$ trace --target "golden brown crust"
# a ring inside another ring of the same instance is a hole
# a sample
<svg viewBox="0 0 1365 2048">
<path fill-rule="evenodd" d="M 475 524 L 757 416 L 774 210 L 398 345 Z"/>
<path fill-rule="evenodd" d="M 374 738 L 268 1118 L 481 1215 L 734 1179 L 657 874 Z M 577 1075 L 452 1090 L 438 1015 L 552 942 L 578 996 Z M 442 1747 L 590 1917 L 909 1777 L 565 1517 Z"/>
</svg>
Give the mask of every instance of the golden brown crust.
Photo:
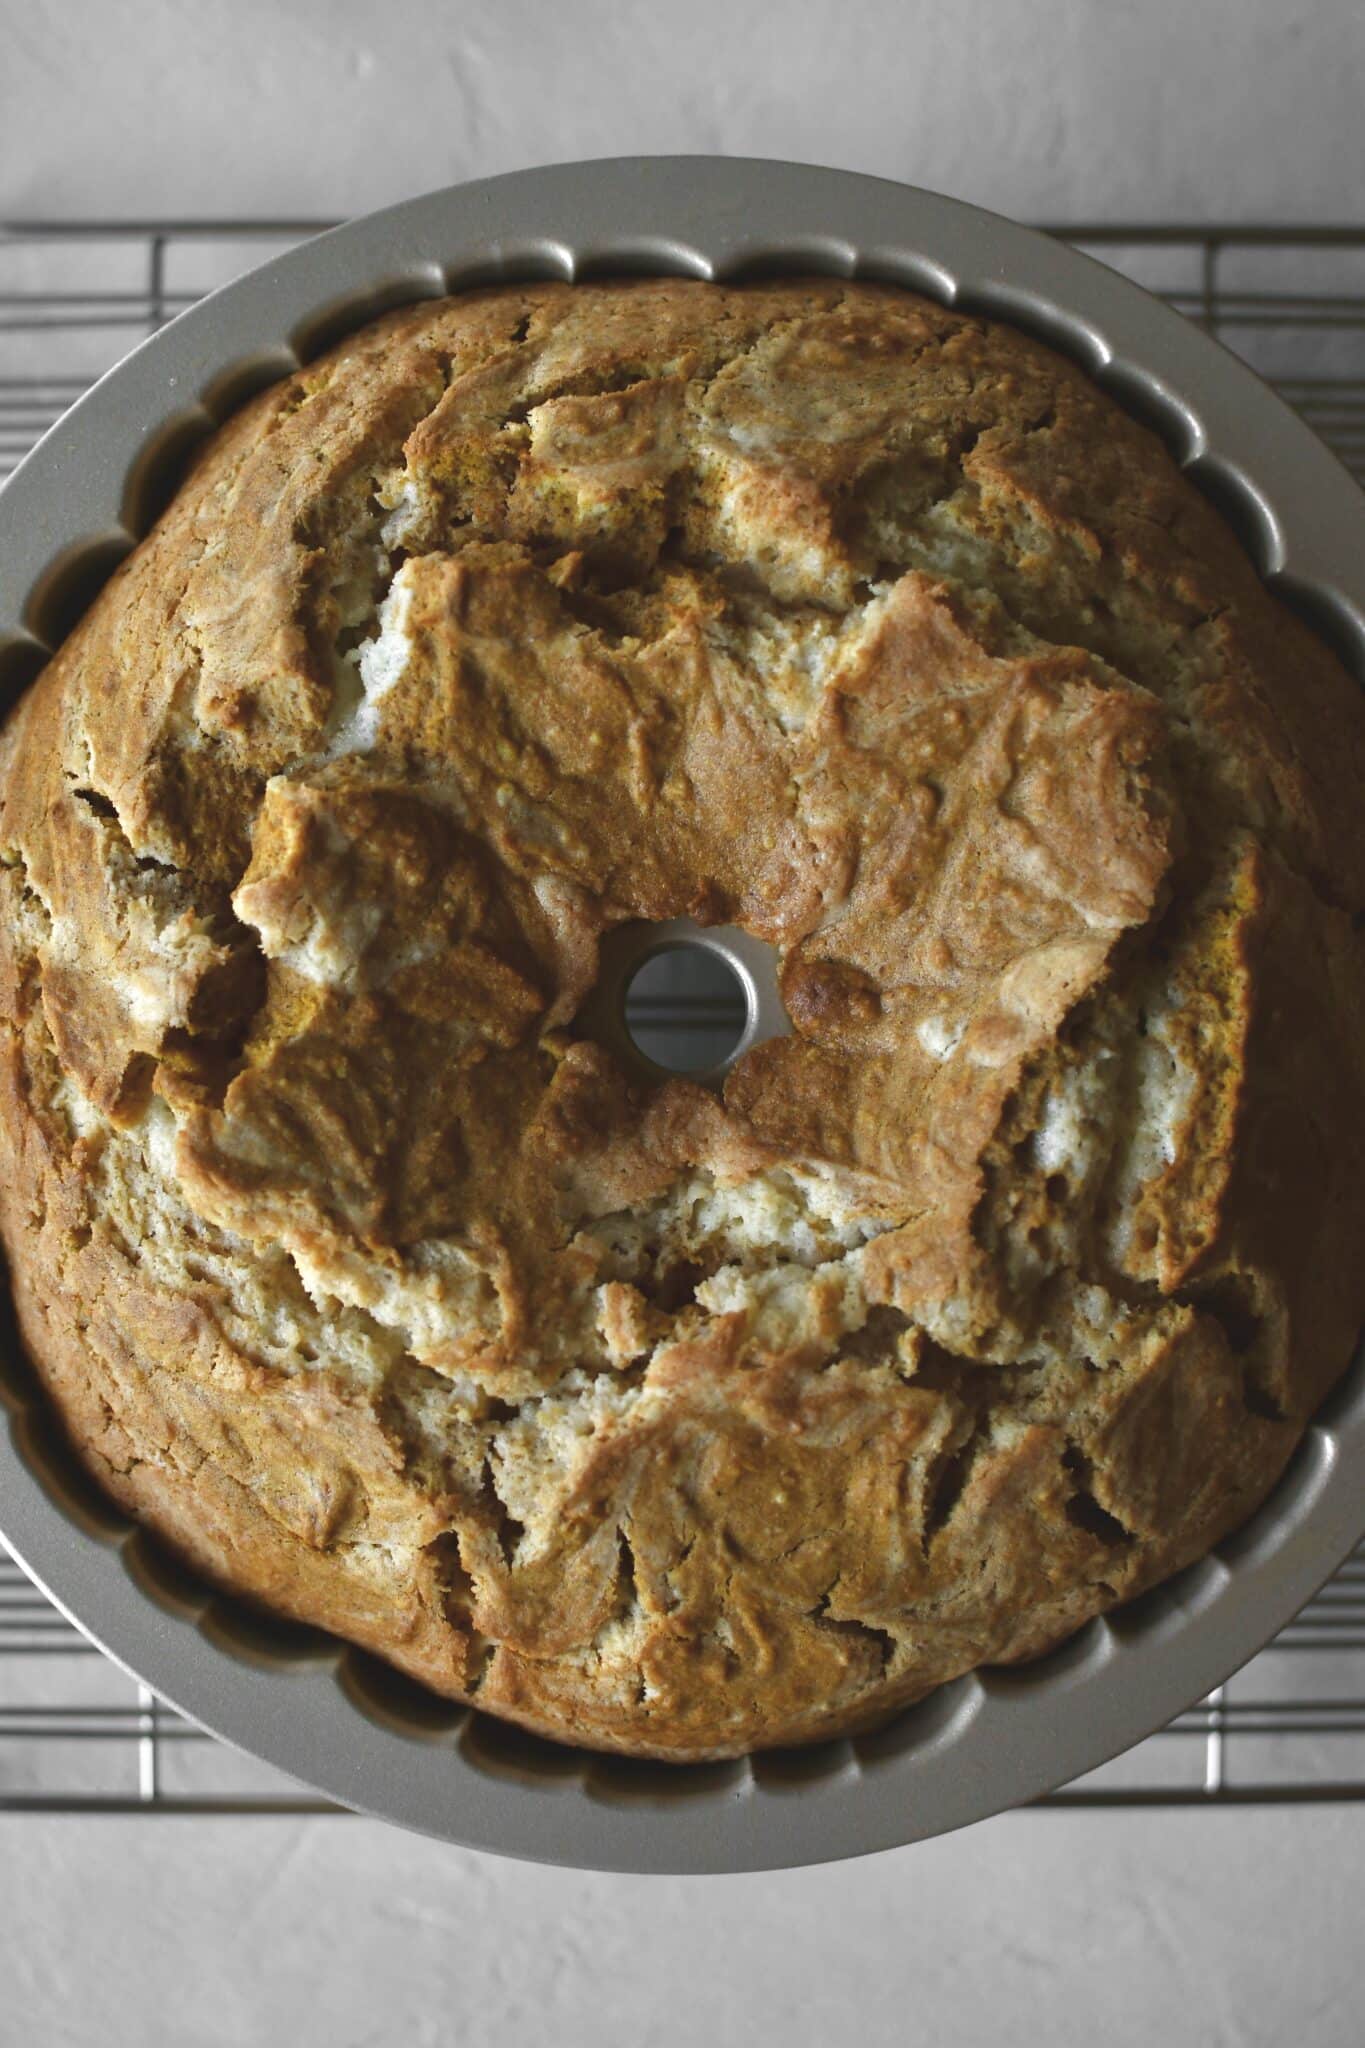
<svg viewBox="0 0 1365 2048">
<path fill-rule="evenodd" d="M 857 1729 L 976 1663 L 1023 1658 L 1204 1552 L 1262 1499 L 1348 1352 L 1362 1313 L 1364 1200 L 1349 1165 L 1365 1121 L 1365 843 L 1356 825 L 1365 722 L 1345 672 L 1279 605 L 1157 444 L 1070 366 L 1013 332 L 881 287 L 813 282 L 730 289 L 672 282 L 489 292 L 392 315 L 250 404 L 207 447 L 173 504 L 21 703 L 0 740 L 3 1228 L 24 1335 L 80 1452 L 111 1492 L 215 1581 L 366 1645 L 440 1691 L 580 1743 L 684 1760 Z M 577 1026 L 611 925 L 684 916 L 739 923 L 777 945 L 794 1034 L 746 1054 L 718 1098 L 683 1080 L 642 1091 Z"/>
</svg>

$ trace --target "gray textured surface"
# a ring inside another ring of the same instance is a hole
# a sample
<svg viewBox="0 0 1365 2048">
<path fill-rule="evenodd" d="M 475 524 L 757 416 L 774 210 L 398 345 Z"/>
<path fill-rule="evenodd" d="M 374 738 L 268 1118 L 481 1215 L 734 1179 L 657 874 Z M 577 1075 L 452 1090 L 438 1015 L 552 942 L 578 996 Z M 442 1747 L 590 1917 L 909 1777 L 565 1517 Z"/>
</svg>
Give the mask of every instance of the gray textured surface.
<svg viewBox="0 0 1365 2048">
<path fill-rule="evenodd" d="M 1357 218 L 1365 206 L 1365 29 L 1356 0 L 953 0 L 691 0 L 682 8 L 624 0 L 504 0 L 484 6 L 423 0 L 233 0 L 3 0 L 4 70 L 0 77 L 0 206 L 32 212 L 364 210 L 430 186 L 530 164 L 611 153 L 699 151 L 795 157 L 903 178 L 1025 216 Z"/>
<path fill-rule="evenodd" d="M 0 1918 L 6 1965 L 0 2029 L 5 2048 L 252 2048 L 263 2042 L 334 2048 L 436 2048 L 483 2041 L 509 2048 L 705 2048 L 801 2048 L 853 2040 L 862 2048 L 982 2048 L 999 2041 L 1056 2048 L 1283 2048 L 1356 2048 L 1361 2036 L 1356 1817 L 1318 1810 L 1304 1814 L 1003 1817 L 964 1834 L 836 1870 L 751 1878 L 627 1881 L 527 1868 L 463 1854 L 361 1822 L 142 1824 L 80 1821 L 0 1824 Z M 97 1905 L 109 1885 L 126 1904 Z"/>
</svg>

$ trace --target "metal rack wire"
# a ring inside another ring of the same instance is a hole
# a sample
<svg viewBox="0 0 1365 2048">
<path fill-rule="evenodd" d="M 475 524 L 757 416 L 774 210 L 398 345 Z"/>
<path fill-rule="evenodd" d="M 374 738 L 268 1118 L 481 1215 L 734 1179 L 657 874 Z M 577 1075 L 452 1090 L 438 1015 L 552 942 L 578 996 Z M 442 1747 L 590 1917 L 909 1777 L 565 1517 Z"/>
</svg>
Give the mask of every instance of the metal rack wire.
<svg viewBox="0 0 1365 2048">
<path fill-rule="evenodd" d="M 263 1766 L 218 1744 L 112 1665 L 55 1611 L 0 1545 L 0 1811 L 240 1814 L 338 1812 Z M 204 293 L 329 224 L 319 220 L 0 222 L 0 476 L 5 475 L 72 402 L 131 346 Z M 1148 1741 L 1044 1803 L 1050 1806 L 1163 1804 L 1206 1805 L 1365 1799 L 1365 1547 L 1364 1543 L 1317 1598 L 1244 1671 Z M 1162 294 L 1270 378 L 1365 485 L 1365 228 L 1070 225 L 1051 229 Z"/>
</svg>

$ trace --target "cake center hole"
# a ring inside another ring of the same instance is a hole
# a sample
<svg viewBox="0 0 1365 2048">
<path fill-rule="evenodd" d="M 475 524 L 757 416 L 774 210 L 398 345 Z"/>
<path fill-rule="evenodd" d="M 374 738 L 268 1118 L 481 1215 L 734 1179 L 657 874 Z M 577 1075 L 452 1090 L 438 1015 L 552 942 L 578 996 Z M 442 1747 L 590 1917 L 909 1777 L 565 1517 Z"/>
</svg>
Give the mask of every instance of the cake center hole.
<svg viewBox="0 0 1365 2048">
<path fill-rule="evenodd" d="M 650 954 L 630 977 L 625 994 L 625 1025 L 635 1048 L 656 1066 L 680 1074 L 696 1074 L 720 1066 L 734 1054 L 750 1025 L 750 999 L 743 978 L 722 953 L 702 943 L 672 943 Z"/>
</svg>

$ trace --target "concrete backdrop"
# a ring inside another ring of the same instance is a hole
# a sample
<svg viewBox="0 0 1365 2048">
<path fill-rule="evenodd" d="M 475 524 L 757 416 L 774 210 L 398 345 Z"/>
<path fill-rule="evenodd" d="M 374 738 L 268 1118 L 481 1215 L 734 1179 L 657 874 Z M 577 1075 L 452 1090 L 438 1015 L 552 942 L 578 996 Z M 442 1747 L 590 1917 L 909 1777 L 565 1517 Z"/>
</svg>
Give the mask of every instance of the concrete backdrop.
<svg viewBox="0 0 1365 2048">
<path fill-rule="evenodd" d="M 686 0 L 686 5 L 630 4 L 630 0 L 491 0 L 483 6 L 422 0 L 244 0 L 2 0 L 0 210 L 60 213 L 253 210 L 351 213 L 457 178 L 566 158 L 656 150 L 789 156 L 901 177 L 1017 213 L 1048 216 L 1358 218 L 1365 208 L 1365 30 L 1357 0 L 825 0 Z"/>
<path fill-rule="evenodd" d="M 1360 1822 L 1355 1813 L 1318 1811 L 1006 1816 L 937 1843 L 830 1868 L 758 1877 L 640 1881 L 532 1868 L 459 1853 L 364 1821 L 9 1821 L 0 1826 L 0 2041 L 7 2048 L 480 2048 L 1018 2048 L 1355 2048 L 1364 2035 L 1359 1937 Z"/>
</svg>

